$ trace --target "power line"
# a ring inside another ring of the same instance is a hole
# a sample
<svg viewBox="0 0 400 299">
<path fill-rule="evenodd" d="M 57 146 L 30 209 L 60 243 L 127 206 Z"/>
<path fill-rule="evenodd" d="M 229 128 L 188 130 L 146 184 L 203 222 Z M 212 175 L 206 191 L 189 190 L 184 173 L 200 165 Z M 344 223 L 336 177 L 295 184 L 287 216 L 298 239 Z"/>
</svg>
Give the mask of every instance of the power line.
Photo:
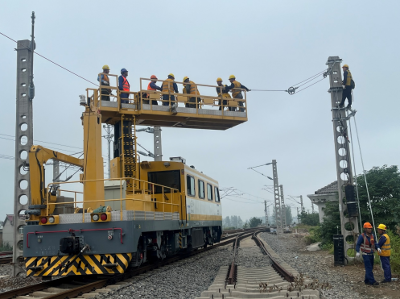
<svg viewBox="0 0 400 299">
<path fill-rule="evenodd" d="M 83 77 L 68 69 L 55 62 L 48 58 L 35 51 L 34 52 L 34 53 L 46 60 L 65 70 L 74 75 L 94 85 L 98 86 L 98 84 L 94 83 L 91 81 Z M 17 43 L 17 41 L 8 36 L 1 32 L 0 33 L 0 34 L 14 42 Z"/>
<path fill-rule="evenodd" d="M 71 148 L 82 149 L 81 147 L 71 146 L 63 144 L 51 142 L 44 141 L 36 139 L 33 140 L 35 141 L 51 144 L 67 147 Z M 0 133 L 1 136 L 5 136 L 15 138 L 15 136 L 14 135 L 4 134 Z M 14 138 L 13 140 L 15 140 Z"/>
</svg>

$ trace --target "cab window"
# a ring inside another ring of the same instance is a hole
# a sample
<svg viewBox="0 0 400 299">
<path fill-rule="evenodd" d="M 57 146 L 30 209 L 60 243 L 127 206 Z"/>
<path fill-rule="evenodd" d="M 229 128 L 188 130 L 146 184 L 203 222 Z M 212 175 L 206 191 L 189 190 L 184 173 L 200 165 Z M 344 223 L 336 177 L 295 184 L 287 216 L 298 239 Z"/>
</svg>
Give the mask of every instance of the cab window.
<svg viewBox="0 0 400 299">
<path fill-rule="evenodd" d="M 187 175 L 187 195 L 191 196 L 195 196 L 195 181 L 194 177 L 193 177 L 189 175 Z"/>
<path fill-rule="evenodd" d="M 148 174 L 148 181 L 158 185 L 148 184 L 148 189 L 151 190 L 153 189 L 155 194 L 166 193 L 171 193 L 171 188 L 178 189 L 179 191 L 181 187 L 180 178 L 180 171 L 178 170 L 174 170 L 172 171 L 150 172 Z M 174 192 L 178 192 L 175 189 Z"/>
<path fill-rule="evenodd" d="M 204 199 L 205 197 L 205 186 L 204 181 L 200 180 L 198 180 L 198 192 L 199 198 Z"/>
<path fill-rule="evenodd" d="M 207 197 L 209 201 L 213 201 L 213 197 L 212 186 L 209 184 L 207 184 Z"/>
<path fill-rule="evenodd" d="M 220 202 L 219 189 L 216 187 L 214 187 L 215 196 L 215 200 L 216 202 Z"/>
</svg>

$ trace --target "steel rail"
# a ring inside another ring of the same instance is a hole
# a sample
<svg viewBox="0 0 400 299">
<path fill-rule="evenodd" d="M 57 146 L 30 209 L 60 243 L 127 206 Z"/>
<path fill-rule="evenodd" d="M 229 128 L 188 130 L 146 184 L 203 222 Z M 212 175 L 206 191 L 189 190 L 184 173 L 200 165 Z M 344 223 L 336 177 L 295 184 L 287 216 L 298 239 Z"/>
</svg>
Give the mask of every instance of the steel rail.
<svg viewBox="0 0 400 299">
<path fill-rule="evenodd" d="M 270 259 L 271 259 L 272 263 L 272 267 L 285 279 L 290 282 L 294 282 L 294 276 L 283 267 L 272 255 L 266 248 L 264 244 L 258 237 L 259 232 L 255 232 L 252 237 L 252 238 L 260 248 L 266 256 L 267 254 Z"/>
</svg>

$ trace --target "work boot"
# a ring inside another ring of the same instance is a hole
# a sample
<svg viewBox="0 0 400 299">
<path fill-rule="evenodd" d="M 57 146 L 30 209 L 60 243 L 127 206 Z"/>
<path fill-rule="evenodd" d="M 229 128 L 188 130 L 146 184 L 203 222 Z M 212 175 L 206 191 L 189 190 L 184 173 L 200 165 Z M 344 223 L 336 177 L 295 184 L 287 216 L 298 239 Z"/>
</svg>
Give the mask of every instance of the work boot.
<svg viewBox="0 0 400 299">
<path fill-rule="evenodd" d="M 339 107 L 340 109 L 344 107 L 344 105 L 343 104 L 339 104 Z"/>
<path fill-rule="evenodd" d="M 385 279 L 380 282 L 382 283 L 390 283 L 392 281 L 385 280 Z"/>
<path fill-rule="evenodd" d="M 346 108 L 346 109 L 351 110 L 352 106 L 351 108 L 351 105 L 348 105 Z"/>
<path fill-rule="evenodd" d="M 370 284 L 374 287 L 378 287 L 379 285 L 379 283 L 375 281 L 373 284 Z"/>
</svg>

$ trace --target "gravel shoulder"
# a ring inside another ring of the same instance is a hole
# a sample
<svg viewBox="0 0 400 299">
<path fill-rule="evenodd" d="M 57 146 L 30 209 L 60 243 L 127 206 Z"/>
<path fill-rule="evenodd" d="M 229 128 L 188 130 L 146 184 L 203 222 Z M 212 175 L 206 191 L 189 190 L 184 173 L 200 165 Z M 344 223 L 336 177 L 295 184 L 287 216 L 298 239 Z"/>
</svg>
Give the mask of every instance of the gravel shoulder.
<svg viewBox="0 0 400 299">
<path fill-rule="evenodd" d="M 36 284 L 41 282 L 40 278 L 27 277 L 23 275 L 19 277 L 11 277 L 12 273 L 12 266 L 9 264 L 1 264 L 0 267 L 0 293 L 25 286 Z"/>
<path fill-rule="evenodd" d="M 333 256 L 324 251 L 309 252 L 304 250 L 306 246 L 301 238 L 295 238 L 294 235 L 288 234 L 278 236 L 262 232 L 261 236 L 283 260 L 298 271 L 313 279 L 317 279 L 321 282 L 329 282 L 333 288 L 326 290 L 321 290 L 321 298 L 326 299 L 370 299 L 374 298 L 385 299 L 392 299 L 399 298 L 400 282 L 393 282 L 389 284 L 384 284 L 376 288 L 364 285 L 364 277 L 365 273 L 363 264 L 359 264 L 342 267 L 333 267 Z M 375 280 L 380 281 L 383 279 L 383 272 L 377 264 L 374 269 Z"/>
</svg>

